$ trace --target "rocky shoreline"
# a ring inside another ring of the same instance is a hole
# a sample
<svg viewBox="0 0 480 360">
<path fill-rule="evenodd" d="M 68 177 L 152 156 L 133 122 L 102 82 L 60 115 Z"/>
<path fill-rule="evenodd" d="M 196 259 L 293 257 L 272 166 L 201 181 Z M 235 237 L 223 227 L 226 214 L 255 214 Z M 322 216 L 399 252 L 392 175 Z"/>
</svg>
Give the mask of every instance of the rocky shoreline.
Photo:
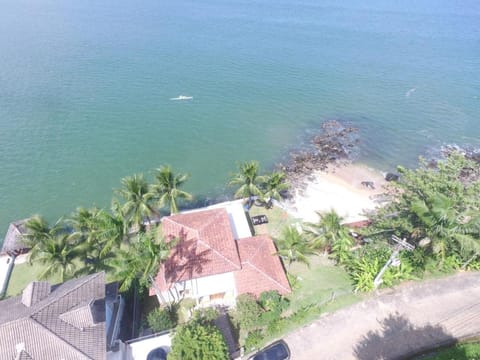
<svg viewBox="0 0 480 360">
<path fill-rule="evenodd" d="M 351 163 L 353 160 L 354 154 L 358 153 L 358 145 L 360 141 L 357 128 L 347 126 L 337 120 L 324 121 L 320 127 L 308 140 L 306 146 L 300 149 L 290 151 L 287 158 L 286 162 L 277 164 L 277 168 L 285 173 L 289 182 L 294 189 L 304 189 L 310 181 L 314 179 L 314 172 L 319 170 L 324 171 L 328 168 L 341 166 Z"/>
</svg>

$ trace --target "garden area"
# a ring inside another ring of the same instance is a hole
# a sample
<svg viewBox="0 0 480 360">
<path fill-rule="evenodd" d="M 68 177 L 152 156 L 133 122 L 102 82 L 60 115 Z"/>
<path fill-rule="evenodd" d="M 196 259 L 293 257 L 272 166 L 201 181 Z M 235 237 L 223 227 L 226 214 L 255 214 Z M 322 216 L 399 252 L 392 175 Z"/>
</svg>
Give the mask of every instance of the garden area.
<svg viewBox="0 0 480 360">
<path fill-rule="evenodd" d="M 41 278 L 41 274 L 45 271 L 46 267 L 44 264 L 38 263 L 34 263 L 30 264 L 26 263 L 15 264 L 9 283 L 7 291 L 7 296 L 15 296 L 20 294 L 25 288 L 28 284 L 34 280 Z M 61 282 L 59 274 L 55 274 L 45 279 L 45 281 L 48 281 L 52 284 L 56 284 Z"/>
<path fill-rule="evenodd" d="M 392 200 L 370 215 L 371 224 L 353 232 L 343 224 L 343 219 L 334 211 L 318 214 L 318 222 L 306 223 L 291 217 L 283 210 L 273 205 L 273 200 L 279 200 L 287 188 L 285 175 L 278 172 L 260 176 L 258 162 L 240 163 L 239 172 L 233 176 L 230 185 L 239 187 L 234 196 L 246 199 L 251 216 L 266 215 L 269 223 L 253 226 L 256 234 L 268 234 L 274 241 L 293 291 L 285 297 L 269 290 L 256 298 L 247 294 L 238 297 L 236 309 L 228 312 L 237 344 L 248 353 L 285 334 L 314 320 L 321 314 L 349 305 L 366 297 L 374 289 L 393 286 L 405 280 L 439 276 L 459 270 L 480 270 L 480 164 L 453 152 L 442 161 L 433 164 L 421 161 L 418 170 L 398 168 L 399 180 L 390 182 L 384 193 Z M 69 217 L 51 225 L 39 216 L 30 219 L 26 225 L 29 231 L 24 240 L 31 245 L 32 265 L 20 264 L 14 268 L 8 295 L 18 294 L 34 278 L 48 279 L 54 282 L 62 282 L 69 278 L 104 270 L 108 277 L 121 282 L 121 290 L 144 298 L 160 265 L 168 258 L 175 241 L 165 242 L 160 228 L 151 219 L 159 216 L 159 207 L 174 213 L 178 211 L 177 199 L 190 200 L 191 195 L 178 189 L 187 178 L 184 174 L 174 174 L 169 166 L 155 170 L 155 184 L 149 184 L 140 174 L 125 178 L 116 193 L 111 210 L 80 208 Z M 176 328 L 172 358 L 197 359 L 223 359 L 227 343 L 216 335 L 215 322 L 221 314 L 216 309 L 197 311 L 192 301 L 185 301 L 158 309 L 158 304 L 145 305 L 142 327 L 156 332 Z M 196 338 L 218 344 L 217 350 L 192 343 Z M 188 343 L 193 351 L 185 350 Z"/>
</svg>

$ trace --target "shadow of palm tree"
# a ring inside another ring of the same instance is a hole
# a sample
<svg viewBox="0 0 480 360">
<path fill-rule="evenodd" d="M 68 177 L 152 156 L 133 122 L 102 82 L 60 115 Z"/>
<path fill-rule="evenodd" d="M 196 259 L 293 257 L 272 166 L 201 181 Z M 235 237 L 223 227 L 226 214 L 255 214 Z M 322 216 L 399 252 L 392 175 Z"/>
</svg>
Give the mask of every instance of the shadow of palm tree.
<svg viewBox="0 0 480 360">
<path fill-rule="evenodd" d="M 382 329 L 377 331 L 371 331 L 364 335 L 361 341 L 355 346 L 354 355 L 358 360 L 379 360 L 402 359 L 411 359 L 415 356 L 436 348 L 455 344 L 457 340 L 449 334 L 440 326 L 427 325 L 422 327 L 418 327 L 413 324 L 406 318 L 397 313 L 380 321 Z"/>
<path fill-rule="evenodd" d="M 180 280 L 192 278 L 193 274 L 201 274 L 205 265 L 211 261 L 211 256 L 212 250 L 210 249 L 201 250 L 198 246 L 198 241 L 194 239 L 187 239 L 187 234 L 183 228 L 176 238 L 178 242 L 172 250 L 169 258 L 165 264 L 165 275 L 167 282 L 174 283 Z"/>
</svg>

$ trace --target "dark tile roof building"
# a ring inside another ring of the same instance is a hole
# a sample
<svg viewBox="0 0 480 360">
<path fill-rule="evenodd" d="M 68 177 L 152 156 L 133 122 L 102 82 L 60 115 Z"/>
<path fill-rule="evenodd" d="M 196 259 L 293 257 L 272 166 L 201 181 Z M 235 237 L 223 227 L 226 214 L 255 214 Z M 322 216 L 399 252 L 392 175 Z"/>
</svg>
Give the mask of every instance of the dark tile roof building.
<svg viewBox="0 0 480 360">
<path fill-rule="evenodd" d="M 41 360 L 70 359 L 106 359 L 105 300 L 105 273 L 97 273 L 80 278 L 71 280 L 57 286 L 51 286 L 46 282 L 34 282 L 28 285 L 20 296 L 14 297 L 0 302 L 0 360 L 27 359 Z"/>
<path fill-rule="evenodd" d="M 22 239 L 22 237 L 26 232 L 25 224 L 28 219 L 23 219 L 10 223 L 6 234 L 4 239 L 2 248 L 0 254 L 11 254 L 15 252 L 23 252 L 27 250 L 25 245 Z"/>
</svg>

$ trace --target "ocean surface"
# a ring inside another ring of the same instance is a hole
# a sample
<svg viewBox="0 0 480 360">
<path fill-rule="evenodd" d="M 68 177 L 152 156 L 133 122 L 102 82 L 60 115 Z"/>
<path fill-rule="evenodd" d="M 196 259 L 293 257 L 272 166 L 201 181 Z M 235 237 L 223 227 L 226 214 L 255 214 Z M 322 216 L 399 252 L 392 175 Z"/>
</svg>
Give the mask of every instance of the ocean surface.
<svg viewBox="0 0 480 360">
<path fill-rule="evenodd" d="M 109 207 L 114 188 L 118 188 L 122 177 L 142 172 L 148 175 L 161 164 L 171 164 L 176 170 L 192 174 L 187 189 L 200 198 L 230 194 L 225 184 L 239 161 L 258 159 L 266 171 L 280 160 L 310 132 L 327 119 L 343 119 L 361 130 L 360 160 L 382 170 L 393 170 L 397 164 L 415 165 L 418 156 L 446 143 L 480 145 L 480 0 L 333 1 L 311 0 L 233 0 L 175 1 L 153 0 L 134 1 L 116 0 L 0 0 L 0 233 L 6 232 L 8 222 L 39 213 L 52 220 L 82 206 Z M 171 101 L 179 95 L 192 96 L 191 100 Z"/>
</svg>

